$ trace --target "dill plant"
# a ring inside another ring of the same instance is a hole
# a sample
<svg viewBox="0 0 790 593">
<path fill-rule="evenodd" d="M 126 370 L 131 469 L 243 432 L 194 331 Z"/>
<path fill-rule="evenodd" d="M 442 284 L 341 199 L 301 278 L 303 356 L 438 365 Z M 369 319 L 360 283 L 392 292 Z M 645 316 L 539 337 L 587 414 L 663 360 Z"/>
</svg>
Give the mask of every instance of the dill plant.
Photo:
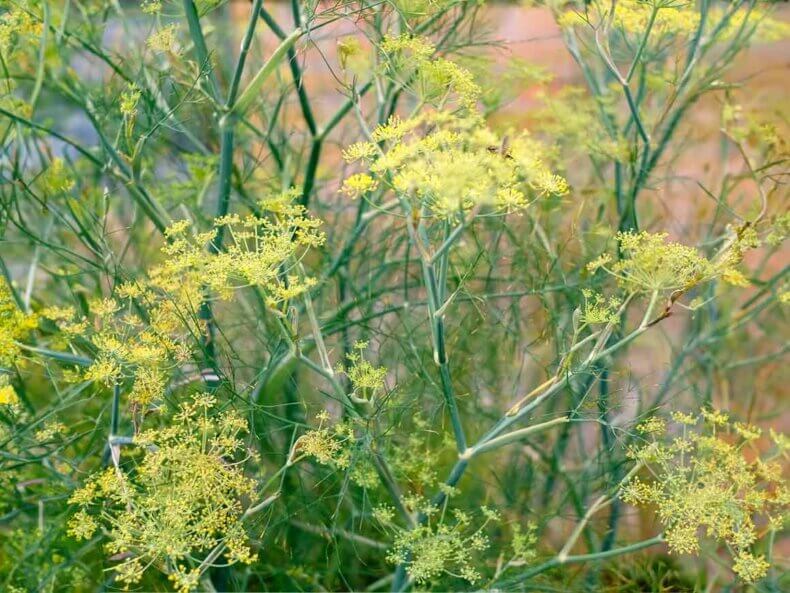
<svg viewBox="0 0 790 593">
<path fill-rule="evenodd" d="M 752 45 L 787 39 L 790 27 L 767 3 L 657 0 L 544 2 L 511 8 L 551 13 L 578 74 L 571 85 L 554 82 L 550 66 L 510 59 L 486 30 L 484 3 L 462 0 L 263 3 L 214 0 L 5 0 L 0 7 L 0 584 L 7 591 L 174 590 L 187 591 L 472 589 L 589 591 L 778 590 L 788 585 L 780 542 L 786 529 L 788 438 L 781 433 L 787 302 L 787 120 L 769 104 L 747 103 L 750 85 L 729 72 L 730 64 Z M 693 216 L 669 221 L 662 208 L 700 112 L 720 111 L 715 132 L 726 171 L 703 171 L 682 197 L 698 206 Z M 520 118 L 507 106 L 526 86 L 535 90 L 537 106 Z"/>
</svg>

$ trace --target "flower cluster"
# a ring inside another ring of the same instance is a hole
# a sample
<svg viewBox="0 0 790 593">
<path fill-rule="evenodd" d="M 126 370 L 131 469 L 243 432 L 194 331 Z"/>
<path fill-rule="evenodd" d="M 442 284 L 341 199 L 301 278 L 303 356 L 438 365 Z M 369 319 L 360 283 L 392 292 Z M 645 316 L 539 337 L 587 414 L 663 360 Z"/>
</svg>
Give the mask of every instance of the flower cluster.
<svg viewBox="0 0 790 593">
<path fill-rule="evenodd" d="M 418 19 L 423 18 L 435 13 L 448 5 L 453 0 L 396 0 L 392 2 L 402 16 L 408 19 Z"/>
<path fill-rule="evenodd" d="M 565 180 L 551 171 L 546 163 L 552 157 L 548 148 L 524 132 L 513 137 L 508 144 L 495 134 L 476 116 L 463 117 L 444 112 L 426 112 L 406 121 L 395 117 L 373 131 L 373 142 L 353 144 L 343 154 L 348 162 L 359 161 L 369 169 L 366 173 L 354 175 L 345 182 L 344 190 L 355 195 L 364 189 L 382 185 L 416 208 L 423 206 L 439 218 L 448 218 L 478 206 L 487 206 L 500 213 L 522 210 L 537 196 L 564 195 L 569 191 Z"/>
<path fill-rule="evenodd" d="M 34 16 L 32 2 L 22 2 L 13 7 L 8 6 L 9 10 L 0 15 L 0 55 L 7 64 L 13 64 L 14 60 L 18 57 L 18 53 L 25 50 L 34 49 L 38 46 L 43 28 L 42 21 Z"/>
<path fill-rule="evenodd" d="M 711 22 L 719 24 L 723 23 L 725 18 L 727 19 L 722 28 L 722 39 L 728 39 L 739 35 L 751 27 L 755 27 L 754 40 L 765 43 L 779 41 L 790 37 L 790 24 L 778 19 L 771 18 L 766 11 L 754 8 L 750 9 L 745 7 L 727 17 L 729 11 L 720 8 L 712 11 Z"/>
<path fill-rule="evenodd" d="M 155 52 L 162 53 L 178 53 L 179 49 L 175 25 L 168 25 L 154 32 L 146 41 L 146 45 Z"/>
<path fill-rule="evenodd" d="M 592 272 L 601 269 L 614 276 L 621 287 L 630 292 L 686 291 L 699 284 L 720 277 L 735 285 L 743 285 L 743 275 L 736 268 L 743 258 L 744 251 L 757 245 L 756 235 L 748 229 L 741 229 L 716 261 L 708 260 L 694 248 L 667 240 L 667 233 L 631 232 L 621 232 L 616 235 L 622 257 L 615 262 L 613 254 L 605 253 L 587 265 L 587 269 Z"/>
<path fill-rule="evenodd" d="M 512 547 L 515 560 L 520 563 L 526 563 L 530 562 L 536 558 L 538 553 L 537 546 L 538 542 L 537 531 L 537 525 L 532 522 L 528 522 L 523 529 L 519 524 L 513 525 L 513 530 Z"/>
<path fill-rule="evenodd" d="M 168 573 L 181 590 L 190 590 L 189 582 L 196 587 L 197 578 L 186 578 L 208 568 L 210 561 L 201 566 L 199 558 L 220 546 L 228 562 L 252 562 L 256 558 L 249 547 L 243 524 L 245 507 L 255 493 L 255 482 L 244 475 L 242 467 L 246 457 L 241 435 L 247 430 L 247 422 L 233 411 L 215 411 L 216 399 L 206 394 L 199 394 L 181 405 L 165 427 L 142 432 L 134 439 L 142 455 L 129 468 L 119 463 L 90 477 L 84 485 L 72 494 L 69 502 L 79 506 L 69 524 L 70 534 L 77 539 L 88 539 L 101 527 L 107 532 L 106 549 L 124 559 L 115 568 L 119 580 L 127 585 L 138 582 L 147 569 L 154 567 Z"/>
<path fill-rule="evenodd" d="M 272 308 L 299 295 L 315 283 L 309 279 L 301 279 L 291 272 L 308 248 L 320 246 L 324 240 L 319 220 L 305 215 L 303 208 L 291 204 L 268 218 L 249 216 L 229 215 L 215 220 L 213 229 L 204 233 L 190 233 L 190 224 L 187 220 L 176 223 L 166 231 L 170 243 L 162 249 L 169 257 L 167 261 L 153 270 L 151 275 L 164 289 L 175 290 L 185 281 L 205 286 L 222 299 L 229 299 L 237 289 L 255 285 L 265 293 L 267 304 Z M 208 253 L 205 246 L 216 243 L 221 228 L 229 240 L 223 249 L 215 249 Z"/>
<path fill-rule="evenodd" d="M 216 221 L 214 228 L 204 233 L 191 233 L 189 221 L 177 222 L 165 231 L 171 242 L 162 249 L 169 259 L 150 270 L 148 278 L 119 285 L 115 297 L 93 301 L 91 305 L 92 323 L 78 319 L 66 309 L 47 309 L 41 313 L 57 323 L 61 331 L 73 337 L 80 328 L 95 351 L 93 362 L 81 378 L 112 386 L 130 383 L 129 398 L 132 403 L 144 406 L 163 396 L 173 371 L 190 360 L 192 351 L 189 344 L 205 332 L 198 314 L 202 303 L 214 295 L 229 300 L 237 288 L 252 285 L 260 288 L 269 306 L 274 307 L 298 295 L 314 284 L 313 280 L 287 274 L 296 264 L 306 248 L 323 242 L 317 220 L 303 216 L 298 207 L 279 208 L 271 219 L 230 215 Z M 228 232 L 230 244 L 222 251 L 208 251 L 205 246 L 215 240 L 221 226 Z"/>
<path fill-rule="evenodd" d="M 298 454 L 313 458 L 319 463 L 335 469 L 347 472 L 349 479 L 361 487 L 370 489 L 376 487 L 379 483 L 378 475 L 362 442 L 357 439 L 353 425 L 347 422 L 340 422 L 331 427 L 324 426 L 329 420 L 329 414 L 325 412 L 318 415 L 319 424 L 318 428 L 310 430 L 300 437 L 294 448 Z"/>
<path fill-rule="evenodd" d="M 18 342 L 27 338 L 30 333 L 38 327 L 39 319 L 36 314 L 29 314 L 22 311 L 17 304 L 14 298 L 11 287 L 2 279 L 0 279 L 0 366 L 10 367 L 14 364 L 21 352 Z"/>
<path fill-rule="evenodd" d="M 338 367 L 338 372 L 344 372 L 351 382 L 356 394 L 368 394 L 373 395 L 379 390 L 384 388 L 384 383 L 387 373 L 387 368 L 381 366 L 377 367 L 371 364 L 364 356 L 364 351 L 368 348 L 368 343 L 363 341 L 359 341 L 354 344 L 353 352 L 349 353 L 346 357 L 350 364 L 347 368 Z"/>
<path fill-rule="evenodd" d="M 142 12 L 145 14 L 160 14 L 162 7 L 162 0 L 144 0 L 141 6 Z"/>
<path fill-rule="evenodd" d="M 647 2 L 636 0 L 626 0 L 617 3 L 614 13 L 614 24 L 626 32 L 641 34 L 646 31 L 654 6 L 656 10 L 652 32 L 657 37 L 670 33 L 684 35 L 688 35 L 694 32 L 698 26 L 699 16 L 692 2 L 678 2 L 662 0 Z M 596 7 L 600 12 L 603 8 L 603 3 L 596 3 Z"/>
<path fill-rule="evenodd" d="M 435 444 L 430 441 L 434 432 L 429 422 L 419 415 L 414 415 L 411 420 L 412 425 L 404 439 L 393 440 L 392 444 L 387 453 L 391 468 L 397 477 L 415 491 L 423 491 L 436 486 L 437 478 L 437 467 L 440 467 L 442 456 L 446 453 L 455 452 L 455 444 L 451 439 Z"/>
<path fill-rule="evenodd" d="M 613 274 L 624 289 L 636 291 L 645 291 L 684 290 L 712 277 L 714 273 L 714 265 L 695 249 L 678 243 L 667 241 L 667 233 L 650 233 L 643 231 L 638 233 L 630 232 L 620 232 L 617 237 L 623 257 L 607 267 L 613 256 L 600 258 L 588 266 L 591 271 L 599 267 Z"/>
<path fill-rule="evenodd" d="M 493 510 L 483 507 L 482 511 L 485 516 L 485 521 L 475 529 L 470 530 L 472 519 L 468 513 L 457 509 L 453 510 L 453 521 L 445 520 L 434 526 L 426 524 L 410 529 L 399 531 L 395 537 L 393 547 L 388 554 L 388 560 L 395 564 L 405 564 L 407 573 L 419 584 L 423 585 L 443 575 L 459 576 L 471 583 L 479 582 L 481 575 L 475 567 L 474 553 L 484 551 L 490 545 L 483 531 L 490 521 L 499 521 L 499 515 Z"/>
<path fill-rule="evenodd" d="M 601 324 L 616 323 L 619 318 L 618 311 L 622 301 L 616 296 L 605 297 L 604 295 L 596 293 L 588 289 L 583 289 L 584 304 L 580 320 L 587 324 Z"/>
<path fill-rule="evenodd" d="M 40 187 L 44 196 L 53 196 L 70 191 L 75 186 L 75 180 L 66 169 L 64 160 L 61 158 L 55 158 L 37 179 L 37 183 Z"/>
<path fill-rule="evenodd" d="M 171 293 L 177 298 L 168 298 L 153 286 L 140 283 L 129 283 L 118 287 L 115 298 L 96 299 L 90 302 L 90 321 L 68 308 L 51 307 L 41 311 L 41 316 L 55 323 L 63 339 L 89 343 L 94 352 L 93 361 L 84 373 L 73 375 L 75 380 L 95 381 L 111 387 L 130 383 L 129 398 L 133 404 L 144 406 L 163 396 L 171 370 L 190 359 L 190 350 L 186 339 L 190 333 L 198 330 L 196 323 L 189 324 L 184 303 L 189 297 L 189 287 L 183 286 L 181 292 Z"/>
<path fill-rule="evenodd" d="M 761 516 L 775 529 L 780 527 L 790 502 L 790 490 L 783 479 L 781 466 L 771 458 L 761 458 L 753 444 L 761 435 L 760 429 L 750 425 L 730 421 L 726 413 L 705 409 L 699 416 L 675 413 L 672 418 L 681 426 L 680 434 L 667 440 L 662 439 L 666 426 L 662 421 L 653 420 L 642 426 L 640 431 L 646 438 L 646 443 L 629 449 L 629 456 L 648 465 L 655 479 L 647 482 L 635 477 L 624 486 L 621 496 L 626 503 L 637 505 L 654 505 L 665 528 L 665 537 L 670 550 L 675 553 L 694 553 L 699 551 L 701 533 L 717 542 L 726 543 L 734 558 L 733 570 L 744 580 L 752 582 L 765 575 L 768 565 L 762 556 L 754 554 L 752 548 L 758 538 L 758 530 L 755 520 Z M 782 454 L 782 436 L 771 432 L 777 455 Z M 703 426 L 698 431 L 692 428 L 699 424 Z"/>
<path fill-rule="evenodd" d="M 471 72 L 448 59 L 435 56 L 436 49 L 427 39 L 404 34 L 399 36 L 386 36 L 379 47 L 383 57 L 384 73 L 414 93 L 423 102 L 443 108 L 454 101 L 461 108 L 473 110 L 481 92 L 480 88 L 475 82 Z"/>
<path fill-rule="evenodd" d="M 766 243 L 771 246 L 777 246 L 783 243 L 790 235 L 790 212 L 786 212 L 776 216 L 772 223 L 771 229 L 765 238 Z"/>
<path fill-rule="evenodd" d="M 652 19 L 650 31 L 651 38 L 658 39 L 665 38 L 670 35 L 688 37 L 696 32 L 700 24 L 700 14 L 695 2 L 680 0 L 621 0 L 613 5 L 603 0 L 595 0 L 586 11 L 569 11 L 562 14 L 559 18 L 560 25 L 566 27 L 600 21 L 611 18 L 614 26 L 626 33 L 643 37 Z M 734 12 L 727 8 L 717 8 L 710 9 L 707 19 L 707 31 L 717 31 L 717 38 L 723 40 L 729 39 L 741 34 L 747 21 L 752 26 L 756 27 L 755 38 L 761 41 L 768 42 L 782 39 L 790 36 L 790 26 L 778 20 L 768 17 L 765 11 L 745 7 Z"/>
<path fill-rule="evenodd" d="M 0 374 L 0 406 L 12 407 L 17 406 L 19 402 L 19 398 L 17 393 L 13 386 L 9 383 L 7 375 L 3 374 Z"/>
</svg>

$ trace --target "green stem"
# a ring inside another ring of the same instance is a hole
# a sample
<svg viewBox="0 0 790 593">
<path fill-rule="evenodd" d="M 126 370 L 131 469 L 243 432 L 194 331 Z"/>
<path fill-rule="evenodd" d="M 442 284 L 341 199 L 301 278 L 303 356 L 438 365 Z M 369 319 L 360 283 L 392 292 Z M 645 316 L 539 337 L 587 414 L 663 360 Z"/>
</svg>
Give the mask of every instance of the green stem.
<svg viewBox="0 0 790 593">
<path fill-rule="evenodd" d="M 231 181 L 233 166 L 233 154 L 235 130 L 235 119 L 231 114 L 221 120 L 220 125 L 221 137 L 219 170 L 218 195 L 216 217 L 223 217 L 228 213 L 230 205 Z M 223 248 L 225 225 L 221 225 L 217 230 L 217 236 L 208 246 L 209 252 L 215 254 L 220 252 Z"/>
<path fill-rule="evenodd" d="M 295 50 L 292 47 L 288 49 L 287 55 L 289 67 L 295 85 L 300 106 L 303 116 L 310 132 L 313 137 L 317 136 L 318 130 L 315 119 L 303 81 L 303 76 L 301 68 L 299 64 Z M 262 6 L 259 12 L 260 16 L 273 32 L 280 40 L 284 40 L 287 36 L 283 30 L 269 13 Z"/>
<path fill-rule="evenodd" d="M 252 13 L 247 29 L 243 38 L 239 55 L 226 102 L 226 107 L 229 108 L 234 104 L 237 96 L 242 75 L 251 44 L 258 19 L 258 14 L 262 7 L 263 0 L 254 0 L 252 9 Z"/>
<path fill-rule="evenodd" d="M 48 349 L 31 346 L 24 344 L 15 342 L 15 345 L 24 350 L 61 362 L 86 367 L 91 365 L 94 361 L 89 358 L 58 351 L 53 351 Z"/>
<path fill-rule="evenodd" d="M 657 4 L 654 4 L 644 33 L 639 46 L 630 66 L 625 78 L 626 83 L 630 82 L 647 44 L 648 39 L 654 25 L 659 8 Z"/>
<path fill-rule="evenodd" d="M 323 134 L 319 134 L 318 136 L 313 138 L 305 174 L 302 191 L 299 203 L 306 208 L 309 203 L 314 186 L 317 170 L 321 155 L 323 140 Z"/>
<path fill-rule="evenodd" d="M 209 85 L 209 92 L 213 99 L 219 104 L 220 100 L 219 86 L 210 60 L 197 9 L 193 0 L 183 0 L 183 4 L 186 17 L 191 38 L 194 45 L 198 60 L 201 66 L 201 71 L 204 67 Z"/>
<path fill-rule="evenodd" d="M 558 425 L 570 422 L 570 416 L 565 416 L 542 423 L 516 430 L 509 433 L 490 440 L 482 445 L 478 447 L 471 448 L 467 450 L 470 457 L 499 448 L 528 436 Z"/>
<path fill-rule="evenodd" d="M 304 33 L 303 29 L 297 28 L 279 44 L 269 58 L 259 70 L 235 102 L 229 106 L 230 113 L 234 113 L 243 115 L 252 104 L 257 99 L 265 81 L 275 70 L 286 56 L 289 50 Z"/>
<path fill-rule="evenodd" d="M 556 556 L 540 565 L 528 570 L 517 577 L 499 583 L 498 589 L 506 590 L 551 569 L 571 564 L 599 561 L 614 557 L 630 554 L 641 550 L 664 542 L 663 536 L 659 535 L 652 538 L 621 547 L 599 552 L 572 556 L 568 556 L 561 560 Z"/>
</svg>

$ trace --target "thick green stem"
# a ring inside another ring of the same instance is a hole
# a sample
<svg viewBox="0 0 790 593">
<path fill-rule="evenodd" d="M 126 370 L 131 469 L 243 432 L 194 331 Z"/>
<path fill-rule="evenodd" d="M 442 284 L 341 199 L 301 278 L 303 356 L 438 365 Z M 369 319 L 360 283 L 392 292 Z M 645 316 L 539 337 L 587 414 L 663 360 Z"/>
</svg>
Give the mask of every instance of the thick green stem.
<svg viewBox="0 0 790 593">
<path fill-rule="evenodd" d="M 300 201 L 301 206 L 307 207 L 314 187 L 317 170 L 320 159 L 323 141 L 323 135 L 321 134 L 313 139 L 306 169 Z"/>
<path fill-rule="evenodd" d="M 210 60 L 197 9 L 193 0 L 182 0 L 190 34 L 201 68 L 205 68 L 206 75 L 209 87 L 209 92 L 216 102 L 219 103 L 220 92 L 219 87 L 213 67 Z"/>
<path fill-rule="evenodd" d="M 242 41 L 240 52 L 230 87 L 226 104 L 227 109 L 232 107 L 236 100 L 242 75 L 251 44 L 258 19 L 258 14 L 262 7 L 263 0 L 253 0 L 252 14 L 248 26 Z"/>
<path fill-rule="evenodd" d="M 526 571 L 517 577 L 504 581 L 498 583 L 498 589 L 507 590 L 551 569 L 572 564 L 600 561 L 611 558 L 633 553 L 664 542 L 663 535 L 658 536 L 629 545 L 600 552 L 572 556 L 568 556 L 561 560 L 559 557 L 555 557 L 533 568 Z"/>
<path fill-rule="evenodd" d="M 233 156 L 235 132 L 235 117 L 227 116 L 221 121 L 220 128 L 221 138 L 218 189 L 218 194 L 215 217 L 223 217 L 228 213 L 230 205 L 233 165 Z M 215 239 L 209 243 L 208 248 L 211 253 L 219 253 L 223 248 L 225 225 L 220 225 Z"/>
<path fill-rule="evenodd" d="M 230 112 L 241 116 L 245 114 L 254 101 L 258 99 L 264 84 L 270 75 L 275 71 L 287 54 L 289 49 L 293 46 L 304 33 L 303 29 L 297 28 L 287 37 L 282 41 L 262 67 L 259 70 L 238 98 L 233 104 L 228 106 Z"/>
</svg>

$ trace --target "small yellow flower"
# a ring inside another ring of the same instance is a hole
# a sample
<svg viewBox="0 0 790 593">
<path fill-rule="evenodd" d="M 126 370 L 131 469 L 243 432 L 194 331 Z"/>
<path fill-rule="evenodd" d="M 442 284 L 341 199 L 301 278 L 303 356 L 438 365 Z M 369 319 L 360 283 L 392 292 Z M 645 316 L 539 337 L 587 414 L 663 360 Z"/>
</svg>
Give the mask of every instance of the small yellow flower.
<svg viewBox="0 0 790 593">
<path fill-rule="evenodd" d="M 394 521 L 395 517 L 395 512 L 393 507 L 389 505 L 382 505 L 375 506 L 372 511 L 372 516 L 375 520 L 384 525 L 389 525 Z"/>
<path fill-rule="evenodd" d="M 340 65 L 343 70 L 360 79 L 370 74 L 373 63 L 370 51 L 363 46 L 358 37 L 352 36 L 346 36 L 339 40 L 337 46 L 338 57 Z"/>
<path fill-rule="evenodd" d="M 738 434 L 742 438 L 747 441 L 751 441 L 757 439 L 761 436 L 762 432 L 760 428 L 752 425 L 738 422 L 733 423 L 733 428 Z"/>
<path fill-rule="evenodd" d="M 750 285 L 749 281 L 742 272 L 734 268 L 728 268 L 722 272 L 721 278 L 725 282 L 734 286 L 742 287 L 746 287 Z"/>
<path fill-rule="evenodd" d="M 0 279 L 0 366 L 11 367 L 22 352 L 18 342 L 26 339 L 32 331 L 38 327 L 38 316 L 34 314 L 28 314 L 19 309 L 10 287 L 5 280 Z"/>
<path fill-rule="evenodd" d="M 619 317 L 618 311 L 621 301 L 618 297 L 614 296 L 607 298 L 588 289 L 583 290 L 584 304 L 582 311 L 581 319 L 584 323 L 591 324 L 616 323 Z"/>
<path fill-rule="evenodd" d="M 162 9 L 162 4 L 161 0 L 144 0 L 141 8 L 143 13 L 148 14 L 159 14 Z"/>
<path fill-rule="evenodd" d="M 790 437 L 780 432 L 778 432 L 771 428 L 769 432 L 770 437 L 780 452 L 785 453 L 790 450 Z"/>
<path fill-rule="evenodd" d="M 667 241 L 667 233 L 650 233 L 643 231 L 638 233 L 630 232 L 619 232 L 617 237 L 623 257 L 614 263 L 608 271 L 615 277 L 620 285 L 628 290 L 649 292 L 656 291 L 685 290 L 714 277 L 716 273 L 715 266 L 695 249 L 678 243 Z"/>
<path fill-rule="evenodd" d="M 588 263 L 586 267 L 589 272 L 594 272 L 599 269 L 604 267 L 612 261 L 612 255 L 608 253 L 605 253 L 600 256 L 594 260 Z"/>
<path fill-rule="evenodd" d="M 637 431 L 644 434 L 654 435 L 664 433 L 666 430 L 666 422 L 659 418 L 655 417 L 652 417 L 640 423 L 636 428 Z"/>
<path fill-rule="evenodd" d="M 0 405 L 5 406 L 13 406 L 19 404 L 19 399 L 17 394 L 13 386 L 9 385 L 2 385 L 0 388 Z"/>
<path fill-rule="evenodd" d="M 388 370 L 384 367 L 375 367 L 369 361 L 364 358 L 363 352 L 367 347 L 369 343 L 363 341 L 359 341 L 354 344 L 354 352 L 348 354 L 347 358 L 351 364 L 345 372 L 356 391 L 366 392 L 365 391 L 373 392 L 384 387 L 384 383 Z"/>
<path fill-rule="evenodd" d="M 677 423 L 682 424 L 689 426 L 692 426 L 696 424 L 698 420 L 698 418 L 690 414 L 685 413 L 677 411 L 673 411 L 671 415 L 673 421 Z"/>
<path fill-rule="evenodd" d="M 35 432 L 34 436 L 37 441 L 41 443 L 50 441 L 66 433 L 67 429 L 65 425 L 61 422 L 55 421 L 50 421 L 45 424 L 43 428 Z"/>
<path fill-rule="evenodd" d="M 83 510 L 80 510 L 74 514 L 68 522 L 68 527 L 67 534 L 78 540 L 86 540 L 91 538 L 98 528 L 97 524 L 93 517 Z"/>
<path fill-rule="evenodd" d="M 650 483 L 645 483 L 636 475 L 621 489 L 620 497 L 627 503 L 640 506 L 655 505 L 659 519 L 663 525 L 667 544 L 671 552 L 681 554 L 698 553 L 702 537 L 727 545 L 733 555 L 733 569 L 744 581 L 752 582 L 764 576 L 769 564 L 760 556 L 753 556 L 749 550 L 759 537 L 756 521 L 760 518 L 773 522 L 786 511 L 790 498 L 784 483 L 780 464 L 744 454 L 744 445 L 760 436 L 759 428 L 736 422 L 731 426 L 738 439 L 733 443 L 733 433 L 722 435 L 721 427 L 729 425 L 727 413 L 716 410 L 702 410 L 700 415 L 706 422 L 690 435 L 688 427 L 697 424 L 697 419 L 681 413 L 672 414 L 674 419 L 684 425 L 683 436 L 674 438 L 668 447 L 655 440 L 635 450 L 629 450 L 629 457 L 646 463 L 655 479 Z"/>
<path fill-rule="evenodd" d="M 146 45 L 153 51 L 161 53 L 178 53 L 179 49 L 176 34 L 176 25 L 172 24 L 162 28 L 151 35 L 146 41 Z"/>
<path fill-rule="evenodd" d="M 757 581 L 765 576 L 770 565 L 763 556 L 755 556 L 746 551 L 740 551 L 736 557 L 733 566 L 733 570 L 743 581 L 751 583 Z"/>
<path fill-rule="evenodd" d="M 141 97 L 141 92 L 132 86 L 129 91 L 121 94 L 119 110 L 121 114 L 127 117 L 134 117 L 137 112 L 137 105 Z"/>
<path fill-rule="evenodd" d="M 349 145 L 341 154 L 344 160 L 350 163 L 360 160 L 369 160 L 377 154 L 377 150 L 375 145 L 369 142 L 360 142 Z"/>
<path fill-rule="evenodd" d="M 376 189 L 378 183 L 374 178 L 367 174 L 363 173 L 357 173 L 345 179 L 341 191 L 346 195 L 353 198 L 358 198 L 360 196 Z"/>
<path fill-rule="evenodd" d="M 381 149 L 370 143 L 352 145 L 343 155 L 348 161 L 362 160 L 369 169 L 347 180 L 346 191 L 352 195 L 378 185 L 409 201 L 414 208 L 424 207 L 439 219 L 452 218 L 477 206 L 485 206 L 499 214 L 522 211 L 535 199 L 549 195 L 563 195 L 569 191 L 566 181 L 552 172 L 547 162 L 551 151 L 524 131 L 503 142 L 483 121 L 479 114 L 460 115 L 449 111 L 425 112 L 405 121 L 395 117 L 372 131 L 372 140 L 382 144 Z"/>
<path fill-rule="evenodd" d="M 68 525 L 71 537 L 87 538 L 100 526 L 107 535 L 106 548 L 110 554 L 120 554 L 134 550 L 134 555 L 114 568 L 120 581 L 128 584 L 138 582 L 148 568 L 176 566 L 187 557 L 196 558 L 221 544 L 228 546 L 227 560 L 231 563 L 252 560 L 255 554 L 250 548 L 243 522 L 245 507 L 257 499 L 256 481 L 244 475 L 244 463 L 248 457 L 242 438 L 247 429 L 247 422 L 233 411 L 217 412 L 214 407 L 215 396 L 208 394 L 197 394 L 182 403 L 162 428 L 141 431 L 135 438 L 135 444 L 140 446 L 134 469 L 127 473 L 125 466 L 108 468 L 91 476 L 82 488 L 74 492 L 69 502 L 80 505 Z M 185 591 L 196 585 L 200 573 L 190 570 L 180 574 L 177 586 Z"/>
<path fill-rule="evenodd" d="M 705 420 L 711 424 L 715 426 L 725 426 L 728 422 L 729 418 L 728 414 L 722 411 L 714 409 L 703 409 L 701 412 Z"/>
</svg>

